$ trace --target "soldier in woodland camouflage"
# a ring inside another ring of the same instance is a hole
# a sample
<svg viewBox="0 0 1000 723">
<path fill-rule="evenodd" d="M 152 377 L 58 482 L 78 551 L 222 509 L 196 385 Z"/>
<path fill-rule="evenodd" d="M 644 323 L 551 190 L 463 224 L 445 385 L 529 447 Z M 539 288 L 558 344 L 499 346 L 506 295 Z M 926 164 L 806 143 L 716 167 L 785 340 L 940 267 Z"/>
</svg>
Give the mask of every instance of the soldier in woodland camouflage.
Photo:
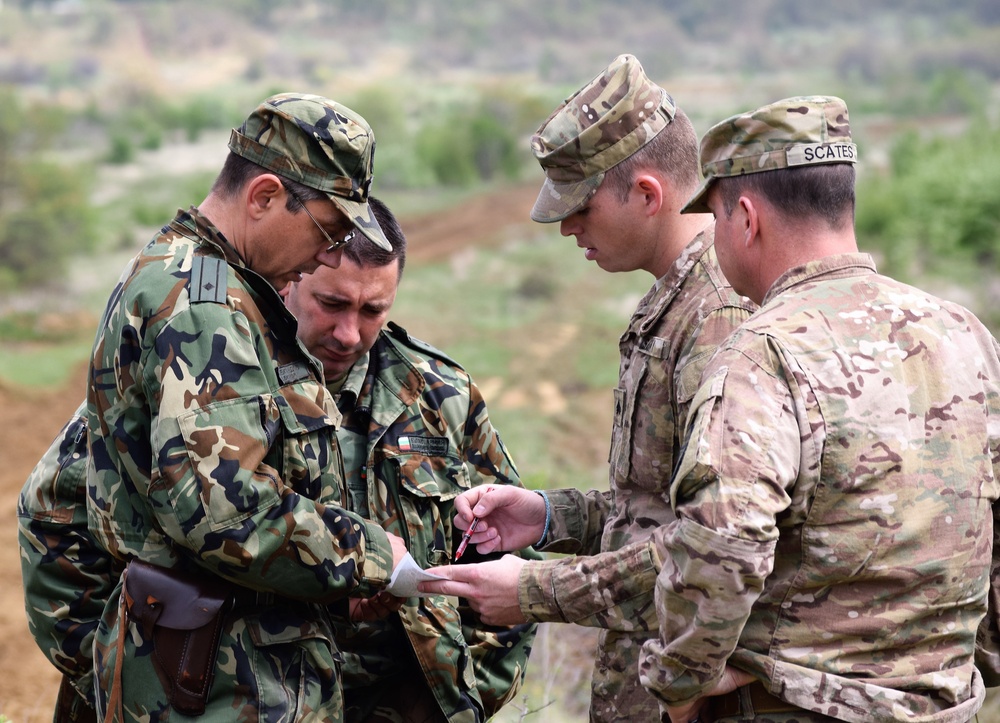
<svg viewBox="0 0 1000 723">
<path fill-rule="evenodd" d="M 536 494 L 504 489 L 482 499 L 476 490 L 456 500 L 457 526 L 468 527 L 472 506 L 485 520 L 472 539 L 481 553 L 533 544 L 545 551 L 576 553 L 577 557 L 530 563 L 513 557 L 480 565 L 438 571 L 456 582 L 426 584 L 424 588 L 466 596 L 488 621 L 510 623 L 523 620 L 569 622 L 603 628 L 592 682 L 591 721 L 635 721 L 656 719 L 659 703 L 642 688 L 637 674 L 641 645 L 657 633 L 653 590 L 659 567 L 649 534 L 675 518 L 665 497 L 688 409 L 703 366 L 715 349 L 750 313 L 752 305 L 729 287 L 716 262 L 710 217 L 680 217 L 679 209 L 697 186 L 697 137 L 688 119 L 665 91 L 648 79 L 636 57 L 624 55 L 562 104 L 532 138 L 532 149 L 546 176 L 532 213 L 534 221 L 559 223 L 563 235 L 574 236 L 587 257 L 609 272 L 646 270 L 657 280 L 640 303 L 619 343 L 621 359 L 610 454 L 610 493 L 581 493 L 571 488 Z"/>
<path fill-rule="evenodd" d="M 974 663 L 978 629 L 987 610 L 1000 460 L 1000 362 L 996 340 L 968 310 L 878 274 L 870 256 L 858 252 L 854 231 L 854 150 L 846 105 L 840 98 L 812 96 L 786 99 L 716 124 L 703 138 L 700 155 L 706 181 L 684 210 L 714 212 L 719 262 L 735 288 L 761 304 L 760 310 L 725 342 L 706 367 L 689 416 L 688 439 L 669 493 L 679 519 L 654 537 L 662 567 L 655 590 L 661 637 L 645 644 L 640 668 L 643 682 L 661 701 L 671 721 L 973 721 L 984 699 L 984 678 Z"/>
<path fill-rule="evenodd" d="M 338 270 L 320 269 L 281 290 L 298 321 L 298 338 L 323 365 L 328 387 L 344 416 L 337 434 L 344 458 L 350 497 L 341 504 L 405 537 L 419 566 L 426 567 L 452 558 L 451 498 L 460 490 L 480 483 L 517 483 L 517 474 L 489 419 L 478 389 L 464 370 L 440 352 L 411 338 L 395 324 L 383 330 L 405 262 L 405 238 L 390 211 L 373 196 L 368 203 L 392 249 L 388 252 L 360 237 L 348 244 Z M 522 680 L 535 626 L 528 624 L 506 627 L 485 626 L 470 609 L 454 606 L 454 598 L 434 597 L 399 601 L 387 619 L 365 618 L 356 604 L 349 621 L 338 603 L 331 610 L 337 644 L 342 657 L 346 721 L 411 720 L 420 712 L 430 720 L 475 721 L 491 716 L 516 693 Z M 86 530 L 86 427 L 83 409 L 70 421 L 30 475 L 18 503 L 27 613 L 32 631 L 45 654 L 65 675 L 55 718 L 57 722 L 93 719 L 93 664 L 89 643 L 120 570 Z"/>
<path fill-rule="evenodd" d="M 95 641 L 97 712 L 108 720 L 162 720 L 201 707 L 208 720 L 343 720 L 340 662 L 326 606 L 349 595 L 366 597 L 383 589 L 406 550 L 401 539 L 339 506 L 347 494 L 336 430 L 340 415 L 323 383 L 323 371 L 295 336 L 296 323 L 275 290 L 322 265 L 337 267 L 350 232 L 359 231 L 381 247 L 390 247 L 368 207 L 375 139 L 364 119 L 336 102 L 315 96 L 282 93 L 263 102 L 231 136 L 229 158 L 202 205 L 178 213 L 127 266 L 107 305 L 96 337 L 87 390 L 87 417 L 90 442 L 87 507 L 90 531 L 119 564 L 129 563 L 104 612 Z M 182 657 L 184 667 L 168 666 L 158 639 L 186 626 L 211 632 L 220 589 L 235 604 L 218 633 L 207 676 L 187 664 L 210 651 L 193 646 L 168 651 Z M 176 585 L 185 590 L 197 587 L 203 607 L 170 600 Z M 161 582 L 152 593 L 136 594 L 131 587 L 150 577 Z"/>
<path fill-rule="evenodd" d="M 517 471 L 491 422 L 479 389 L 463 368 L 441 352 L 413 338 L 393 322 L 382 328 L 393 302 L 405 259 L 405 238 L 389 211 L 374 198 L 371 204 L 394 250 L 387 254 L 370 244 L 354 242 L 346 249 L 343 265 L 335 271 L 322 269 L 285 289 L 286 304 L 299 320 L 299 336 L 323 364 L 328 386 L 344 418 L 338 436 L 347 474 L 345 506 L 402 537 L 420 568 L 451 563 L 460 536 L 452 525 L 453 499 L 462 491 L 481 484 L 520 484 Z M 475 723 L 487 720 L 514 697 L 522 681 L 535 629 L 533 623 L 491 627 L 455 598 L 437 595 L 404 600 L 398 614 L 375 620 L 351 621 L 345 615 L 334 618 L 335 636 L 342 654 L 346 720 L 374 723 L 427 722 Z"/>
<path fill-rule="evenodd" d="M 86 507 L 87 429 L 85 403 L 78 408 L 31 472 L 19 496 L 18 507 L 20 557 L 26 609 L 31 632 L 40 649 L 63 675 L 54 716 L 54 723 L 96 721 L 92 647 L 97 626 L 123 566 L 98 545 L 88 528 Z"/>
</svg>

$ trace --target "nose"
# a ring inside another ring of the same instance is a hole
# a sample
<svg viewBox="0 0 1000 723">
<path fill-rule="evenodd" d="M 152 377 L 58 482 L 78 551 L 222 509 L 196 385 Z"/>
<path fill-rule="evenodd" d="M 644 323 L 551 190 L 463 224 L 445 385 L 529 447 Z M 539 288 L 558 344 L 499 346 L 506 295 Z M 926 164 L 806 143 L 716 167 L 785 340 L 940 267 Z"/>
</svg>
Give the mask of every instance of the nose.
<svg viewBox="0 0 1000 723">
<path fill-rule="evenodd" d="M 564 236 L 571 236 L 580 233 L 581 229 L 578 220 L 578 214 L 574 213 L 560 221 L 560 233 Z"/>
<path fill-rule="evenodd" d="M 314 256 L 315 260 L 320 264 L 335 269 L 341 265 L 343 254 L 343 248 L 340 248 L 333 251 L 329 251 L 325 247 Z"/>
<path fill-rule="evenodd" d="M 356 313 L 343 313 L 338 316 L 336 324 L 332 331 L 332 335 L 341 347 L 345 349 L 355 349 L 360 343 L 360 331 Z"/>
</svg>

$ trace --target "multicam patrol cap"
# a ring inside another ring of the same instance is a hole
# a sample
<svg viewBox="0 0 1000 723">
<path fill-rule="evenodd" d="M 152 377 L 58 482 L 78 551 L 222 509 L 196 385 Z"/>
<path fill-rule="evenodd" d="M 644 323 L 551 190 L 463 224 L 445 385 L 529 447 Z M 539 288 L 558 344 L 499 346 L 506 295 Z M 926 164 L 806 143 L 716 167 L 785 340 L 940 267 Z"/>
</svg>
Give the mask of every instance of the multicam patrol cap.
<svg viewBox="0 0 1000 723">
<path fill-rule="evenodd" d="M 640 63 L 634 56 L 625 54 L 619 56 L 600 74 L 563 102 L 530 139 L 532 151 L 547 176 L 531 212 L 531 219 L 543 223 L 560 221 L 584 206 L 598 189 L 607 171 L 639 150 L 673 120 L 676 107 L 670 95 L 646 76 Z"/>
<path fill-rule="evenodd" d="M 239 129 L 232 130 L 228 147 L 235 153 L 281 176 L 324 192 L 366 237 L 385 250 L 392 250 L 367 203 L 372 179 L 375 144 L 374 134 L 365 119 L 347 107 L 321 96 L 293 93 L 284 93 L 268 97 L 252 112 Z"/>
<path fill-rule="evenodd" d="M 851 138 L 847 105 L 842 99 L 830 96 L 801 96 L 778 101 L 751 112 L 730 117 L 709 129 L 701 141 L 700 158 L 704 182 L 680 213 L 695 213 L 710 212 L 704 200 L 711 184 L 718 178 L 807 165 L 837 163 L 856 163 L 857 149 Z"/>
</svg>

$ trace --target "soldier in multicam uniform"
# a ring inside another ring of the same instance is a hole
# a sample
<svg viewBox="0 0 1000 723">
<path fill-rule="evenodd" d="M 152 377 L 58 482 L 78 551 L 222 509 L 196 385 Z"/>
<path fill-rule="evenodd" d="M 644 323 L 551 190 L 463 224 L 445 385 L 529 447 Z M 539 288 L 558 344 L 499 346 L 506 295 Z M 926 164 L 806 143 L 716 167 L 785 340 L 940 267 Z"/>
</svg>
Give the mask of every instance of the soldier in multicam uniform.
<svg viewBox="0 0 1000 723">
<path fill-rule="evenodd" d="M 648 537 L 675 518 L 665 495 L 681 440 L 684 423 L 703 365 L 721 342 L 751 313 L 752 304 L 732 291 L 716 263 L 710 217 L 681 216 L 678 211 L 698 185 L 697 137 L 689 120 L 664 90 L 649 80 L 637 59 L 625 54 L 561 105 L 532 138 L 532 149 L 547 175 L 531 215 L 538 222 L 560 222 L 563 235 L 574 235 L 588 257 L 608 272 L 646 270 L 657 279 L 640 303 L 620 341 L 620 380 L 614 395 L 615 411 L 610 457 L 610 493 L 565 489 L 536 494 L 504 490 L 481 500 L 477 491 L 458 498 L 459 526 L 468 527 L 472 506 L 486 519 L 472 539 L 482 553 L 534 544 L 541 550 L 577 554 L 564 559 L 525 563 L 516 557 L 439 572 L 459 583 L 427 583 L 424 588 L 465 596 L 492 623 L 511 623 L 523 620 L 569 622 L 602 628 L 592 683 L 591 721 L 654 720 L 659 714 L 658 702 L 642 688 L 637 674 L 641 645 L 657 633 L 653 593 L 658 564 Z"/>
<path fill-rule="evenodd" d="M 368 204 L 392 250 L 388 252 L 361 237 L 346 246 L 339 270 L 320 269 L 281 290 L 298 322 L 298 337 L 323 364 L 328 387 L 343 412 L 343 423 L 337 433 L 348 473 L 350 496 L 343 504 L 408 539 L 417 563 L 423 567 L 452 559 L 451 497 L 468 486 L 486 482 L 519 484 L 516 472 L 490 420 L 477 387 L 461 367 L 391 323 L 388 331 L 380 330 L 393 302 L 405 260 L 405 238 L 392 213 L 373 196 Z M 455 607 L 452 598 L 405 599 L 395 622 L 363 619 L 356 605 L 349 623 L 339 608 L 331 619 L 342 658 L 346 720 L 426 720 L 475 721 L 491 716 L 516 693 L 522 681 L 535 625 L 485 626 L 471 610 Z M 95 720 L 91 646 L 95 628 L 121 568 L 98 546 L 86 527 L 86 423 L 79 409 L 32 472 L 22 491 L 18 508 L 27 612 L 34 636 L 45 654 L 64 674 L 55 717 L 57 722 Z M 401 655 L 412 645 L 417 657 Z M 377 701 L 381 718 L 371 717 Z M 378 688 L 374 701 L 369 686 Z"/>
<path fill-rule="evenodd" d="M 706 181 L 683 211 L 714 213 L 719 262 L 734 288 L 761 304 L 760 310 L 733 335 L 710 361 L 692 405 L 687 444 L 669 492 L 679 519 L 654 538 L 663 566 L 656 584 L 661 637 L 643 646 L 642 681 L 662 702 L 672 721 L 926 721 L 962 723 L 974 719 L 984 699 L 984 680 L 974 663 L 978 627 L 987 609 L 1000 459 L 1000 351 L 992 335 L 968 310 L 878 274 L 871 256 L 858 252 L 854 230 L 855 146 L 851 138 L 847 107 L 840 98 L 813 96 L 786 99 L 718 123 L 701 140 L 701 162 Z"/>
<path fill-rule="evenodd" d="M 339 506 L 347 492 L 336 431 L 340 415 L 323 383 L 322 369 L 295 336 L 296 323 L 275 290 L 322 265 L 337 267 L 350 231 L 357 230 L 382 247 L 390 248 L 367 206 L 375 141 L 365 120 L 341 104 L 315 96 L 282 93 L 264 101 L 230 137 L 230 156 L 203 204 L 177 214 L 129 264 L 108 303 L 95 343 L 87 390 L 87 417 L 90 443 L 87 508 L 90 528 L 102 547 L 127 567 L 110 598 L 95 637 L 96 712 L 107 720 L 163 720 L 183 713 L 215 720 L 343 720 L 340 670 L 327 605 L 350 594 L 364 597 L 383 589 L 406 550 L 401 539 Z"/>
</svg>

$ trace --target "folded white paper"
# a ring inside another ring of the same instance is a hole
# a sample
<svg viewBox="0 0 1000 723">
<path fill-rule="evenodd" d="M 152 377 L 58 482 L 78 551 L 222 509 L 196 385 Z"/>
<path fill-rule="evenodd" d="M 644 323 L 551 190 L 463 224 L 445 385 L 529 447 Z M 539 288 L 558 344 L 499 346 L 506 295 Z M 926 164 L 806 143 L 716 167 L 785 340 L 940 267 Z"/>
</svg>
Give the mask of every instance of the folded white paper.
<svg viewBox="0 0 1000 723">
<path fill-rule="evenodd" d="M 447 579 L 440 576 L 429 573 L 420 568 L 408 552 L 393 572 L 390 582 L 386 589 L 390 593 L 400 598 L 417 597 L 426 597 L 433 594 L 420 592 L 417 584 L 422 581 Z"/>
</svg>

